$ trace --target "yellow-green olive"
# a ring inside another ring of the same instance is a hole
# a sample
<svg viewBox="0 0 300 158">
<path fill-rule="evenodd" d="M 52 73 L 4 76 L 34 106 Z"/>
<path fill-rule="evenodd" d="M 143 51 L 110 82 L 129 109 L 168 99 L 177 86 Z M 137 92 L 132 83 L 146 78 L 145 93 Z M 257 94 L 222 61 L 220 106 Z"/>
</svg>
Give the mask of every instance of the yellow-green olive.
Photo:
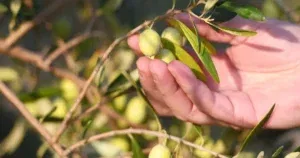
<svg viewBox="0 0 300 158">
<path fill-rule="evenodd" d="M 157 144 L 159 145 L 154 146 L 151 150 L 149 154 L 148 158 L 171 158 L 171 153 L 168 147 L 165 146 L 161 144 Z"/>
<path fill-rule="evenodd" d="M 292 152 L 290 153 L 283 158 L 296 158 L 300 157 L 300 152 Z"/>
<path fill-rule="evenodd" d="M 169 63 L 174 60 L 176 60 L 176 58 L 170 50 L 166 49 L 161 49 L 157 55 L 155 57 L 156 59 L 160 59 L 167 63 Z"/>
<path fill-rule="evenodd" d="M 161 40 L 159 34 L 155 31 L 151 29 L 146 29 L 140 34 L 139 39 L 139 45 L 141 52 L 145 55 L 149 57 L 151 57 L 157 54 L 160 49 L 161 45 Z"/>
<path fill-rule="evenodd" d="M 172 27 L 167 27 L 162 33 L 161 37 L 167 39 L 172 42 L 176 44 L 181 45 L 183 42 L 183 38 L 180 32 L 176 29 Z"/>
<path fill-rule="evenodd" d="M 125 117 L 128 121 L 132 123 L 139 124 L 143 122 L 145 120 L 147 113 L 146 109 L 147 105 L 145 101 L 140 97 L 137 96 L 137 97 L 132 98 L 128 103 L 127 107 L 125 111 Z"/>
</svg>

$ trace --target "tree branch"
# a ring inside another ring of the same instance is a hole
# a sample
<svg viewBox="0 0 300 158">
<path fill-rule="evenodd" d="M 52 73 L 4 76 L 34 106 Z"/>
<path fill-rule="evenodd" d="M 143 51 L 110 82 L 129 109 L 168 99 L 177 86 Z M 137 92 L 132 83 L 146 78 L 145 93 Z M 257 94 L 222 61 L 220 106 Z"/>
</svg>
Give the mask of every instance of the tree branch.
<svg viewBox="0 0 300 158">
<path fill-rule="evenodd" d="M 62 157 L 66 157 L 63 155 L 64 151 L 60 145 L 56 143 L 52 143 L 50 133 L 41 125 L 37 119 L 32 116 L 30 112 L 26 109 L 26 107 L 15 95 L 1 80 L 0 83 L 0 90 L 3 94 L 16 108 L 23 116 L 33 127 L 48 143 L 54 151 L 56 151 L 59 156 Z"/>
<path fill-rule="evenodd" d="M 141 129 L 126 129 L 122 130 L 117 130 L 104 133 L 92 136 L 86 139 L 79 141 L 76 143 L 72 145 L 67 149 L 66 149 L 64 154 L 67 156 L 69 154 L 74 150 L 89 143 L 99 140 L 115 136 L 119 135 L 138 134 L 143 134 L 150 135 L 162 138 L 167 138 L 174 141 L 178 143 L 181 143 L 196 149 L 207 152 L 219 158 L 228 158 L 227 156 L 219 154 L 215 152 L 205 148 L 204 147 L 185 140 L 184 140 L 181 138 L 164 133 L 156 131 L 147 130 Z"/>
<path fill-rule="evenodd" d="M 103 34 L 102 33 L 96 32 L 93 32 L 89 33 L 85 33 L 80 35 L 76 37 L 75 37 L 66 43 L 62 45 L 55 50 L 51 53 L 50 54 L 44 61 L 46 66 L 50 66 L 53 61 L 65 52 L 71 48 L 79 44 L 85 40 L 89 38 L 95 37 L 99 37 Z"/>
<path fill-rule="evenodd" d="M 32 21 L 25 22 L 19 26 L 19 28 L 15 31 L 11 33 L 10 34 L 5 40 L 3 47 L 6 49 L 10 47 L 15 43 L 22 37 L 30 30 L 35 26 L 39 24 L 44 21 L 47 17 L 65 4 L 67 4 L 68 1 L 72 1 L 70 0 L 56 0 L 47 8 L 42 12 L 35 17 Z M 74 3 L 74 0 L 73 1 Z"/>
</svg>

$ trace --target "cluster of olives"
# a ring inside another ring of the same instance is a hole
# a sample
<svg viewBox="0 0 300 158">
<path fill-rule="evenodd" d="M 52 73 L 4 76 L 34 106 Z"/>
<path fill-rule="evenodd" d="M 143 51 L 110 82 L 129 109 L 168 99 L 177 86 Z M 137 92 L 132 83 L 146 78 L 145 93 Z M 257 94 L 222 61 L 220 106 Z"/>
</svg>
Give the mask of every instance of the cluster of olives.
<svg viewBox="0 0 300 158">
<path fill-rule="evenodd" d="M 173 53 L 169 50 L 162 47 L 161 37 L 162 38 L 166 39 L 168 40 L 175 44 L 180 45 L 183 43 L 183 37 L 180 32 L 176 29 L 172 27 L 167 27 L 162 33 L 160 38 L 158 33 L 154 30 L 149 28 L 144 30 L 140 35 L 139 38 L 139 46 L 141 51 L 144 55 L 149 57 L 152 58 L 160 59 L 167 63 L 169 63 L 174 60 L 176 59 L 176 58 Z"/>
</svg>

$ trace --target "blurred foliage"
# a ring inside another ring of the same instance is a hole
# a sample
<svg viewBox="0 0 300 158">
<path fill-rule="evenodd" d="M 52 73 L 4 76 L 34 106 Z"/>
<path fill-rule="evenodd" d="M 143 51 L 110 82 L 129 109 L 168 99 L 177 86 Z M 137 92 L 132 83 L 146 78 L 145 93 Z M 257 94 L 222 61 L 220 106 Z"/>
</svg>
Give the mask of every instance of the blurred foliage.
<svg viewBox="0 0 300 158">
<path fill-rule="evenodd" d="M 89 76 L 96 64 L 98 56 L 103 54 L 106 47 L 115 38 L 125 34 L 131 29 L 144 21 L 161 14 L 172 7 L 172 1 L 152 0 L 87 0 L 68 4 L 55 13 L 51 19 L 46 21 L 28 33 L 19 43 L 29 49 L 36 50 L 43 55 L 55 50 L 61 42 L 66 42 L 72 38 L 84 32 L 98 31 L 102 33 L 104 37 L 87 39 L 74 48 L 68 51 L 69 57 L 62 55 L 54 65 L 66 68 L 83 77 Z M 52 134 L 56 132 L 62 120 L 80 92 L 78 85 L 70 80 L 57 78 L 39 71 L 28 64 L 0 55 L 0 80 L 8 83 L 23 102 L 32 115 L 39 119 L 45 128 Z M 145 126 L 154 131 L 158 130 L 158 125 L 145 100 L 133 90 L 132 85 L 127 79 L 122 72 L 129 71 L 132 78 L 138 84 L 138 76 L 135 65 L 136 57 L 124 41 L 115 49 L 108 62 L 103 66 L 103 73 L 99 74 L 94 81 L 98 88 L 105 91 L 105 95 L 109 97 L 110 101 L 106 106 L 110 107 L 118 114 L 132 123 Z M 181 137 L 219 153 L 227 155 L 232 155 L 237 152 L 239 147 L 251 130 L 237 131 L 228 128 L 211 126 L 197 126 L 168 117 L 160 117 L 163 127 L 169 134 Z M 120 155 L 128 155 L 130 151 L 135 151 L 133 155 L 141 155 L 140 151 L 133 149 L 140 148 L 149 148 L 158 143 L 154 136 L 143 135 L 135 136 L 117 136 L 106 140 L 96 141 L 84 147 L 81 152 L 88 157 L 116 157 Z M 6 37 L 22 23 L 32 19 L 54 1 L 48 0 L 0 0 L 0 37 Z M 65 146 L 70 145 L 82 138 L 108 131 L 131 127 L 127 122 L 119 118 L 112 118 L 102 111 L 98 111 L 87 116 L 83 120 L 74 122 L 63 136 L 61 141 Z M 8 133 L 1 135 L 0 144 L 0 157 L 20 157 L 23 153 L 18 152 L 23 148 L 21 144 L 26 138 L 26 134 L 30 129 L 23 119 L 18 117 L 13 125 L 8 125 L 4 122 L 6 118 L 1 118 L 1 128 L 9 128 Z M 238 157 L 255 158 L 263 150 L 267 158 L 273 154 L 282 158 L 294 149 L 283 148 L 279 153 L 278 146 L 271 146 L 257 145 L 257 141 L 252 141 L 247 149 L 240 153 Z M 235 1 L 241 4 L 247 3 L 259 7 L 267 18 L 274 18 L 284 20 L 288 19 L 283 10 L 272 0 L 256 0 L 247 2 L 240 0 Z M 189 157 L 193 154 L 198 157 L 208 158 L 213 157 L 206 152 L 195 150 L 169 140 L 166 144 L 172 152 L 180 157 Z M 237 14 L 229 11 L 224 14 L 224 8 L 217 8 L 213 15 L 218 23 L 232 18 Z M 35 154 L 39 157 L 49 156 L 49 151 L 42 142 L 36 141 L 40 147 Z M 286 4 L 300 14 L 300 0 L 287 0 Z M 91 105 L 85 98 L 81 107 L 76 113 L 78 114 L 88 108 L 97 105 Z M 183 0 L 177 0 L 176 8 L 184 8 L 189 1 Z M 165 27 L 166 23 L 158 23 L 155 27 L 160 31 Z M 0 104 L 9 109 L 6 101 L 0 95 Z M 295 158 L 299 152 L 289 153 L 285 158 Z M 203 6 L 194 11 L 201 10 Z M 199 43 L 194 43 L 196 48 Z"/>
</svg>

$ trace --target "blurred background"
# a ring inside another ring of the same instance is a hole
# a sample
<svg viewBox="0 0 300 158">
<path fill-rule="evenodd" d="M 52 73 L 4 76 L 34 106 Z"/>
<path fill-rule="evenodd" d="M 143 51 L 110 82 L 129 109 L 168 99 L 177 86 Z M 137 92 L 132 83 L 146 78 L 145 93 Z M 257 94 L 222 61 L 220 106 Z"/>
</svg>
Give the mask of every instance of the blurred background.
<svg viewBox="0 0 300 158">
<path fill-rule="evenodd" d="M 15 45 L 28 50 L 35 55 L 39 55 L 41 59 L 69 41 L 86 33 L 87 37 L 79 40 L 78 44 L 67 50 L 53 62 L 52 66 L 65 69 L 82 78 L 87 78 L 95 66 L 98 56 L 102 54 L 109 44 L 115 39 L 125 34 L 130 30 L 141 23 L 165 12 L 171 8 L 172 0 L 35 0 L 0 0 L 0 45 L 4 38 L 8 37 L 12 31 L 16 30 L 25 22 L 32 20 L 40 13 L 48 9 L 51 4 L 60 1 L 64 3 L 38 25 L 25 34 Z M 14 58 L 0 51 L 0 80 L 6 82 L 10 87 L 25 104 L 27 109 L 53 134 L 79 92 L 79 84 L 70 78 L 58 77 L 54 74 L 42 70 L 16 54 Z M 105 105 L 110 109 L 105 111 L 99 110 L 74 123 L 62 137 L 62 143 L 66 145 L 72 144 L 81 138 L 107 131 L 126 128 L 130 126 L 127 122 L 122 121 L 123 116 L 129 121 L 154 130 L 156 129 L 153 116 L 144 101 L 130 88 L 125 94 L 111 100 Z M 40 137 L 20 115 L 12 105 L 0 93 L 0 157 L 9 158 L 30 157 L 54 157 Z M 255 157 L 261 151 L 265 151 L 266 155 L 269 155 L 282 145 L 284 145 L 283 155 L 291 151 L 300 145 L 300 128 L 287 130 L 265 130 L 252 140 L 245 153 L 249 157 Z M 110 85 L 120 74 L 120 70 L 129 70 L 134 75 L 136 57 L 124 41 L 116 49 L 105 66 L 104 75 L 96 79 L 95 83 L 99 89 L 108 90 Z M 236 131 L 222 127 L 210 126 L 203 126 L 204 143 L 207 147 L 219 152 L 229 154 L 234 152 L 238 145 L 249 131 Z M 235 0 L 242 4 L 250 4 L 260 8 L 268 18 L 274 18 L 293 22 L 290 12 L 300 15 L 300 0 L 280 0 L 280 4 L 272 0 Z M 130 146 L 127 137 L 118 137 L 108 140 L 96 142 L 86 146 L 82 150 L 85 156 L 92 157 L 116 157 L 130 151 Z M 182 136 L 190 125 L 173 118 L 161 118 L 165 128 L 173 135 Z M 158 140 L 148 136 L 137 137 L 143 148 L 148 149 Z M 93 106 L 89 100 L 85 98 L 78 113 Z M 186 8 L 188 0 L 177 0 L 176 8 Z M 196 132 L 191 130 L 188 139 L 192 141 L 199 141 Z M 159 22 L 154 27 L 160 32 L 165 27 L 165 23 Z M 50 116 L 45 119 L 45 115 L 55 107 L 56 109 Z M 210 157 L 200 152 L 195 153 L 200 157 Z M 174 148 L 176 144 L 169 142 L 169 147 Z M 87 132 L 83 130 L 89 125 Z M 225 46 L 217 44 L 218 48 Z M 121 83 L 124 87 L 129 86 Z M 116 92 L 112 87 L 111 91 Z M 111 111 L 113 115 L 108 114 Z"/>
</svg>

